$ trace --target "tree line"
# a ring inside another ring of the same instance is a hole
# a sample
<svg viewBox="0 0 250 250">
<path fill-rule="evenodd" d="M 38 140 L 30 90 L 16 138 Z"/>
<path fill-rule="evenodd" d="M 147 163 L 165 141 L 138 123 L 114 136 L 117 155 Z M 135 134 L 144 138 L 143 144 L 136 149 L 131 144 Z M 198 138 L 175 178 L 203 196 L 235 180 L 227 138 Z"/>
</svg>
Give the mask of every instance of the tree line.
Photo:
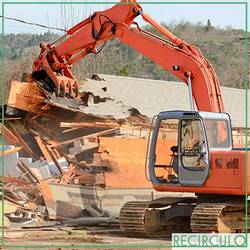
<svg viewBox="0 0 250 250">
<path fill-rule="evenodd" d="M 207 24 L 197 23 L 196 24 L 184 21 L 176 23 L 162 24 L 177 36 L 191 44 L 196 45 L 210 62 L 214 65 L 220 81 L 221 86 L 240 88 L 244 88 L 245 84 L 245 57 L 246 53 L 245 48 L 245 40 L 239 39 L 245 36 L 244 30 L 234 29 L 232 27 L 220 28 L 213 27 L 209 19 Z M 145 78 L 163 80 L 176 81 L 176 78 L 148 59 L 139 53 L 117 40 L 112 40 L 106 44 L 101 53 L 97 55 L 90 55 L 75 64 L 72 69 L 77 78 L 80 80 L 90 77 L 95 73 L 100 74 L 107 74 Z M 50 42 L 56 40 L 59 36 L 58 34 L 48 32 L 41 34 L 7 34 L 4 36 L 5 56 L 5 84 L 7 89 L 11 80 L 21 80 L 23 72 L 30 70 L 34 60 L 39 53 L 39 46 L 40 42 Z M 144 26 L 146 30 L 159 35 L 152 27 Z M 1 52 L 0 57 L 2 58 Z"/>
</svg>

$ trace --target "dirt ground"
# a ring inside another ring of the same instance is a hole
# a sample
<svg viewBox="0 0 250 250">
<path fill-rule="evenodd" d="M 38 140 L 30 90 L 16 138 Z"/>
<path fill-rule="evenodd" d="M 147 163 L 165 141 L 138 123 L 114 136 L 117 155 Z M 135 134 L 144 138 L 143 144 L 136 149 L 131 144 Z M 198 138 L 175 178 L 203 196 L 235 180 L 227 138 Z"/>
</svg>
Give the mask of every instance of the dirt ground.
<svg viewBox="0 0 250 250">
<path fill-rule="evenodd" d="M 166 249 L 171 249 L 166 247 L 171 245 L 171 239 L 169 238 L 154 239 L 144 238 L 139 238 L 125 237 L 122 232 L 118 230 L 106 229 L 73 230 L 70 228 L 58 228 L 56 229 L 37 230 L 31 229 L 33 230 L 14 229 L 5 231 L 4 246 L 2 249 L 9 249 L 20 248 L 22 245 L 24 249 L 29 249 L 31 250 L 40 248 L 45 249 L 62 249 L 62 246 L 64 246 L 68 249 L 85 249 L 91 247 L 91 249 L 108 249 L 112 247 L 116 249 L 120 248 L 127 249 L 135 249 L 139 248 L 141 249 L 145 249 L 149 247 L 152 249 L 159 249 L 163 247 Z"/>
</svg>

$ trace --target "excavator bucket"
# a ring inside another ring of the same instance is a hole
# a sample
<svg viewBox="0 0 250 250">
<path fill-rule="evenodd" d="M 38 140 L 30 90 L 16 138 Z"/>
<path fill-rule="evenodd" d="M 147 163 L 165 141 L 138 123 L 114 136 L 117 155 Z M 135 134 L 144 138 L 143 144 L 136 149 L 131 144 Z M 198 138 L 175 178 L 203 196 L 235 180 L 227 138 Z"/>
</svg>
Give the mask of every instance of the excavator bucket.
<svg viewBox="0 0 250 250">
<path fill-rule="evenodd" d="M 55 92 L 57 96 L 68 97 L 76 98 L 78 97 L 79 89 L 79 85 L 77 81 L 73 80 L 66 79 L 62 80 L 60 79 L 59 83 L 55 86 Z"/>
</svg>

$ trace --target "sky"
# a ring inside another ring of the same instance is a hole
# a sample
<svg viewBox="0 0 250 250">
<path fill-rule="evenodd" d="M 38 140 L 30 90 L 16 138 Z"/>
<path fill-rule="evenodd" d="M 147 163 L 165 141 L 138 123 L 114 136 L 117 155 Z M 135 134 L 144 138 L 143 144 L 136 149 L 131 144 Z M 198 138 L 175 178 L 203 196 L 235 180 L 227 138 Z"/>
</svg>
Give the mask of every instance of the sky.
<svg viewBox="0 0 250 250">
<path fill-rule="evenodd" d="M 225 4 L 159 4 L 141 4 L 144 12 L 150 14 L 153 18 L 159 22 L 172 23 L 170 22 L 189 21 L 194 23 L 201 22 L 205 25 L 209 18 L 213 26 L 224 28 L 230 26 L 234 28 L 243 29 L 245 28 L 245 9 L 244 5 L 240 4 L 235 5 L 223 3 Z M 21 19 L 29 22 L 33 22 L 60 28 L 68 28 L 87 17 L 95 11 L 102 10 L 112 6 L 112 4 L 108 4 L 105 0 L 103 4 L 77 4 L 73 5 L 69 4 L 54 4 L 56 5 L 48 4 L 34 4 L 20 5 L 13 4 L 5 6 L 5 16 Z M 11 21 L 5 20 L 5 33 L 42 33 L 48 31 L 45 29 Z M 137 21 L 141 24 L 144 22 L 138 17 Z"/>
</svg>

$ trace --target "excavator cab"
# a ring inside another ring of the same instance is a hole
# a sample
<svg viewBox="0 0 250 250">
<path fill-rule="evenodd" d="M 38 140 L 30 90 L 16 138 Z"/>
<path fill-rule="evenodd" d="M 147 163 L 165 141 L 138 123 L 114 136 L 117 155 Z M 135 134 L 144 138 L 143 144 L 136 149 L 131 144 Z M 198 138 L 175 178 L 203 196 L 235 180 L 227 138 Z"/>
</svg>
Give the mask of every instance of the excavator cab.
<svg viewBox="0 0 250 250">
<path fill-rule="evenodd" d="M 153 132 L 150 136 L 149 163 L 149 171 L 152 182 L 156 185 L 174 185 L 197 186 L 202 186 L 206 181 L 210 173 L 210 153 L 214 150 L 232 150 L 231 124 L 229 115 L 224 113 L 197 112 L 195 111 L 169 111 L 162 112 L 155 117 L 153 121 Z"/>
</svg>

